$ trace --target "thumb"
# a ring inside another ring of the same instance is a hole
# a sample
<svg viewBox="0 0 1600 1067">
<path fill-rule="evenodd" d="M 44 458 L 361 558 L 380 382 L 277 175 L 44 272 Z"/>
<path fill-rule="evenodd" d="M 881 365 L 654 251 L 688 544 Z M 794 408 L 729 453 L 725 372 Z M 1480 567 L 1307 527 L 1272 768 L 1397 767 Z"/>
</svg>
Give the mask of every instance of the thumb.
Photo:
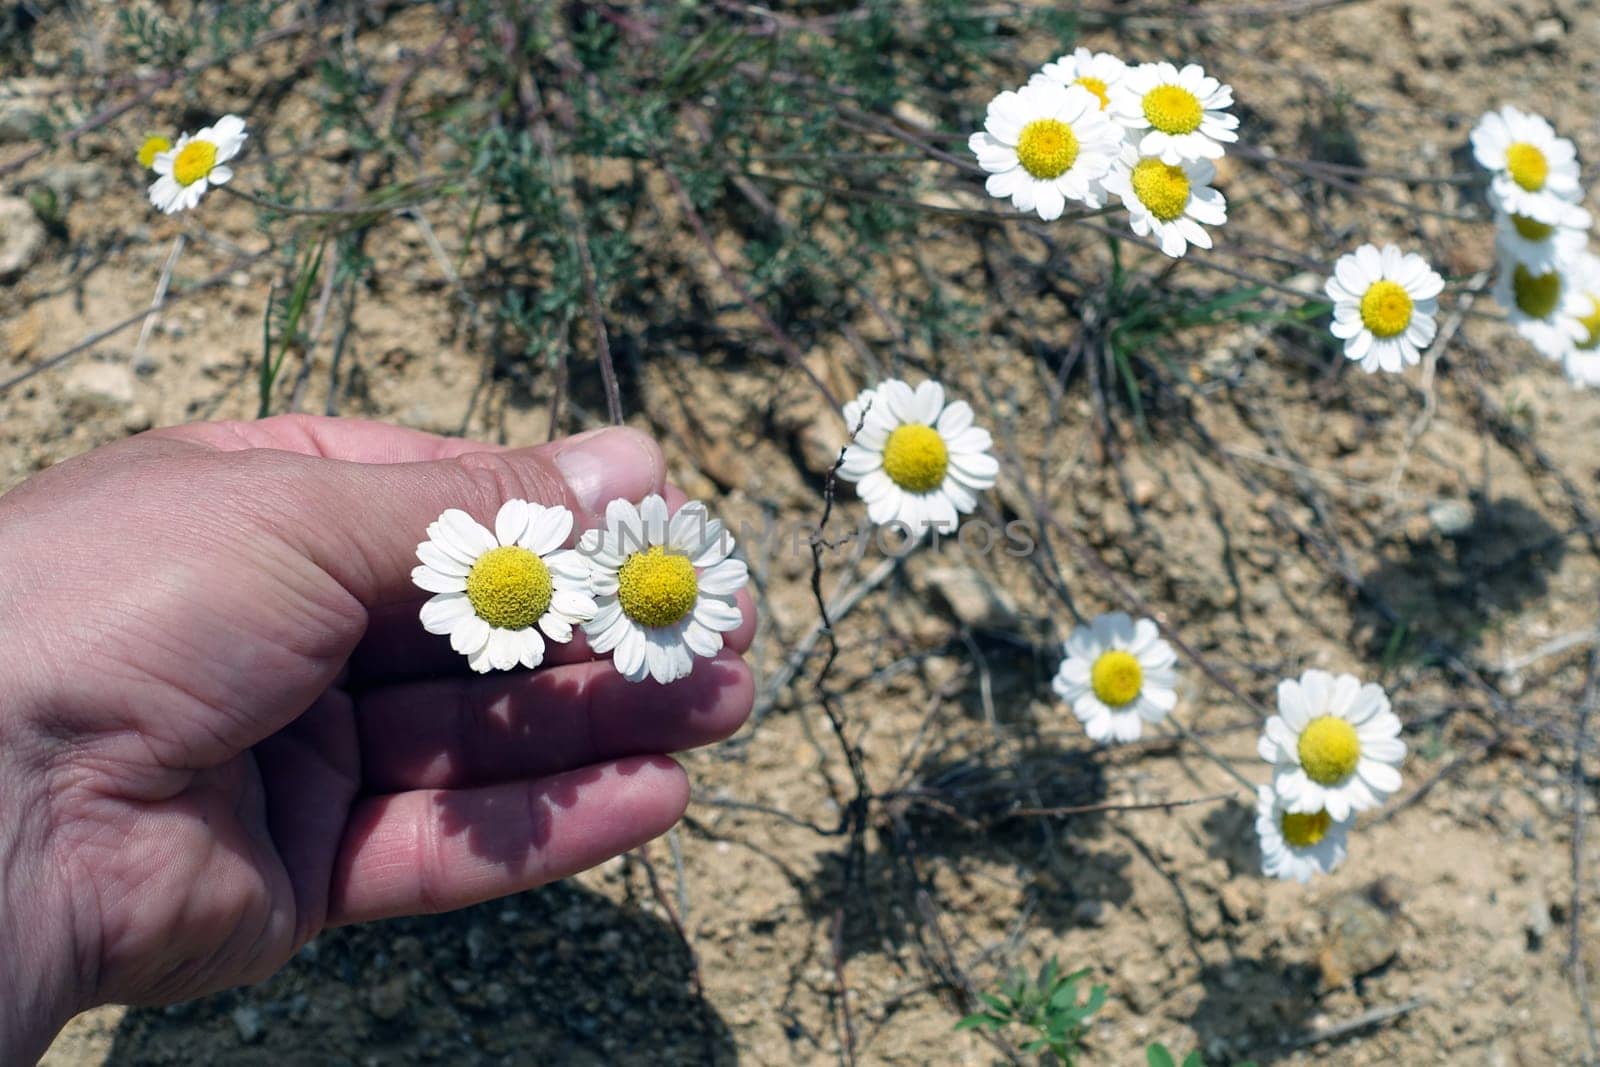
<svg viewBox="0 0 1600 1067">
<path fill-rule="evenodd" d="M 426 527 L 450 507 L 462 510 L 491 530 L 499 507 L 508 499 L 520 498 L 550 506 L 563 505 L 574 513 L 576 531 L 601 524 L 607 502 L 620 497 L 635 501 L 662 490 L 666 465 L 660 447 L 646 433 L 614 426 L 537 447 L 461 453 L 419 462 L 371 463 L 320 460 L 288 496 L 300 513 L 287 528 L 297 531 L 302 552 L 368 608 L 417 599 L 422 594 L 410 581 L 418 543 L 426 539 Z"/>
</svg>

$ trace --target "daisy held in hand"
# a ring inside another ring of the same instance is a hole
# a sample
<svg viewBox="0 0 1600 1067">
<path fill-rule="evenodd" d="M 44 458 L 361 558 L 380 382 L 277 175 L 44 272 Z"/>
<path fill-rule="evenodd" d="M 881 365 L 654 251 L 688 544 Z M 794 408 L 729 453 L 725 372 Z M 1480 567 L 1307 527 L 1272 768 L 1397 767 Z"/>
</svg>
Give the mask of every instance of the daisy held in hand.
<svg viewBox="0 0 1600 1067">
<path fill-rule="evenodd" d="M 1227 111 L 1233 102 L 1231 88 L 1206 74 L 1198 64 L 1188 64 L 1180 70 L 1172 64 L 1163 62 L 1129 67 L 1111 93 L 1110 115 L 1125 128 L 1141 155 L 1158 157 L 1164 163 L 1175 164 L 1188 160 L 1221 158 L 1225 152 L 1223 145 L 1237 140 L 1238 118 Z"/>
<path fill-rule="evenodd" d="M 989 105 L 984 130 L 972 134 L 968 144 L 989 176 L 985 187 L 991 196 L 1011 199 L 1017 210 L 1036 211 L 1043 220 L 1059 219 L 1068 200 L 1081 201 L 1091 208 L 1102 206 L 1098 182 L 1112 166 L 1121 140 L 1121 131 L 1102 112 L 1097 98 L 1082 86 L 1065 87 L 1048 80 L 1033 82 L 1019 90 L 1000 93 Z"/>
<path fill-rule="evenodd" d="M 210 186 L 225 184 L 234 174 L 227 163 L 237 156 L 247 138 L 244 120 L 236 115 L 226 115 L 213 126 L 204 128 L 192 135 L 184 134 L 175 145 L 155 155 L 151 165 L 158 178 L 149 188 L 149 196 L 153 205 L 166 214 L 192 209 Z"/>
<path fill-rule="evenodd" d="M 1128 210 L 1130 227 L 1136 235 L 1153 237 L 1163 253 L 1175 259 L 1184 255 L 1191 244 L 1208 249 L 1212 247 L 1212 238 L 1202 225 L 1220 226 L 1226 222 L 1226 202 L 1222 194 L 1210 186 L 1216 168 L 1207 160 L 1189 160 L 1171 165 L 1152 155 L 1141 155 L 1133 145 L 1124 145 L 1118 163 L 1103 181 L 1105 189 L 1119 198 Z"/>
<path fill-rule="evenodd" d="M 1548 120 L 1508 105 L 1495 112 L 1486 112 L 1469 136 L 1477 162 L 1491 172 L 1490 200 L 1499 210 L 1545 223 L 1558 223 L 1568 205 L 1582 198 L 1576 154 L 1572 141 L 1557 136 Z"/>
<path fill-rule="evenodd" d="M 914 389 L 904 381 L 889 379 L 844 405 L 843 416 L 848 430 L 854 434 L 838 472 L 841 478 L 856 483 L 858 495 L 866 502 L 870 520 L 879 525 L 899 523 L 908 528 L 914 540 L 931 528 L 954 530 L 960 516 L 975 509 L 978 493 L 995 485 L 999 463 L 990 453 L 992 441 L 988 431 L 973 425 L 973 409 L 963 400 L 947 402 L 943 385 L 930 379 Z"/>
<path fill-rule="evenodd" d="M 1419 256 L 1388 245 L 1381 250 L 1369 243 L 1340 258 L 1324 289 L 1334 304 L 1331 332 L 1344 342 L 1345 355 L 1369 373 L 1380 369 L 1394 373 L 1419 362 L 1421 350 L 1431 344 L 1436 334 L 1437 297 L 1443 290 L 1443 279 Z"/>
<path fill-rule="evenodd" d="M 1170 645 L 1159 637 L 1159 629 L 1151 619 L 1134 620 L 1121 612 L 1103 615 L 1076 629 L 1064 644 L 1065 657 L 1052 684 L 1056 693 L 1070 705 L 1091 739 L 1100 742 L 1131 742 L 1141 735 L 1143 723 L 1159 723 L 1176 705 L 1176 656 Z"/>
<path fill-rule="evenodd" d="M 1346 858 L 1349 821 L 1336 821 L 1324 810 L 1307 813 L 1290 812 L 1271 787 L 1261 785 L 1258 789 L 1256 826 L 1262 861 L 1262 873 L 1266 876 L 1306 883 L 1315 875 L 1332 873 Z"/>
<path fill-rule="evenodd" d="M 429 540 L 418 545 L 419 566 L 411 574 L 416 585 L 435 594 L 421 609 L 421 622 L 430 633 L 450 636 L 452 648 L 466 656 L 472 669 L 481 673 L 521 666 L 535 668 L 544 660 L 546 638 L 563 644 L 571 640 L 574 625 L 592 618 L 597 606 L 588 591 L 589 565 L 580 554 L 560 547 L 571 533 L 574 520 L 570 510 L 514 499 L 501 505 L 491 533 L 462 510 L 449 509 L 427 528 Z"/>
<path fill-rule="evenodd" d="M 1278 684 L 1278 714 L 1269 718 L 1257 747 L 1261 758 L 1273 765 L 1273 787 L 1288 811 L 1303 815 L 1325 810 L 1332 819 L 1342 821 L 1355 812 L 1375 807 L 1401 786 L 1398 767 L 1407 750 L 1399 736 L 1401 725 L 1382 687 L 1372 683 L 1362 685 L 1354 676 L 1307 670 L 1298 681 L 1288 678 Z"/>
<path fill-rule="evenodd" d="M 591 648 L 598 654 L 611 653 L 616 670 L 630 681 L 639 682 L 648 677 L 665 684 L 690 675 L 695 657 L 711 658 L 723 648 L 723 634 L 738 628 L 742 615 L 735 598 L 749 578 L 745 562 L 730 558 L 735 540 L 699 501 L 690 501 L 669 518 L 664 498 L 651 494 L 636 506 L 625 500 L 613 500 L 607 507 L 604 527 L 587 531 L 580 540 L 580 551 L 591 566 L 589 584 L 598 609 L 584 627 Z"/>
</svg>

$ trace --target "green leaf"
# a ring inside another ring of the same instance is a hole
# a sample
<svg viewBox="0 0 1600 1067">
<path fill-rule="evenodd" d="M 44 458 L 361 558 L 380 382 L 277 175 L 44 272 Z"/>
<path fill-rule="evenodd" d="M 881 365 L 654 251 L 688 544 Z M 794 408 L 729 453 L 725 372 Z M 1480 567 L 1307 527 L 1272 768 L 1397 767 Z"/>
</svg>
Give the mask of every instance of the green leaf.
<svg viewBox="0 0 1600 1067">
<path fill-rule="evenodd" d="M 1011 1005 L 1001 998 L 989 993 L 979 992 L 978 997 L 998 1014 L 1008 1017 L 1012 1014 Z"/>
<path fill-rule="evenodd" d="M 1176 1067 L 1176 1062 L 1172 1054 L 1163 1044 L 1155 1043 L 1146 1048 L 1146 1060 L 1148 1067 Z"/>
</svg>

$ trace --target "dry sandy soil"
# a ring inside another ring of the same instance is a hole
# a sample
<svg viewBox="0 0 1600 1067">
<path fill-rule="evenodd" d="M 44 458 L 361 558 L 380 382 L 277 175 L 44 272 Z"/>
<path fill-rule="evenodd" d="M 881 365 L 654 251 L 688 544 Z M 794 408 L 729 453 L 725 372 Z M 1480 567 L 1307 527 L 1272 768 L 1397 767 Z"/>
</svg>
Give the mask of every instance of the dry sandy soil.
<svg viewBox="0 0 1600 1067">
<path fill-rule="evenodd" d="M 952 1029 L 972 988 L 1053 954 L 1109 985 L 1110 999 L 1089 1030 L 1085 1064 L 1136 1064 L 1149 1040 L 1205 1049 L 1212 1062 L 1535 1065 L 1585 1063 L 1589 1046 L 1568 962 L 1571 946 L 1600 974 L 1600 910 L 1592 858 L 1573 880 L 1574 811 L 1595 808 L 1595 754 L 1580 777 L 1573 761 L 1597 618 L 1600 394 L 1576 392 L 1496 319 L 1486 294 L 1456 318 L 1435 374 L 1374 378 L 1347 371 L 1332 348 L 1307 333 L 1239 325 L 1191 336 L 1187 395 L 1154 410 L 1149 434 L 1099 432 L 1085 376 L 1055 377 L 1078 327 L 1021 279 L 1046 253 L 1025 227 L 985 227 L 985 252 L 959 224 L 930 215 L 927 236 L 944 279 L 990 307 L 970 350 L 932 353 L 890 343 L 880 322 L 856 320 L 808 335 L 805 363 L 843 395 L 871 381 L 862 346 L 885 367 L 971 397 L 1008 458 L 1008 477 L 985 507 L 995 521 L 1052 514 L 1066 527 L 1030 560 L 945 549 L 917 554 L 869 591 L 838 628 L 842 655 L 826 681 L 876 792 L 857 864 L 836 828 L 852 790 L 807 660 L 786 686 L 781 667 L 817 622 L 808 551 L 748 543 L 764 629 L 751 657 L 762 683 L 762 714 L 729 744 L 685 756 L 697 796 L 683 825 L 645 860 L 624 857 L 566 883 L 459 913 L 328 932 L 265 984 L 167 1008 L 102 1009 L 74 1021 L 47 1063 L 834 1063 L 852 1049 L 860 1064 L 1001 1063 L 1007 1053 Z M 53 182 L 67 209 L 28 270 L 0 291 L 0 381 L 145 308 L 176 233 L 191 234 L 177 277 L 223 281 L 166 308 L 140 351 L 134 325 L 0 393 L 0 489 L 62 459 L 153 425 L 254 414 L 258 330 L 273 265 L 236 258 L 264 246 L 249 206 L 218 196 L 188 220 L 146 211 L 129 154 L 150 115 L 181 103 L 171 94 L 6 177 L 10 192 Z M 1507 101 L 1544 112 L 1595 161 L 1600 16 L 1582 0 L 1368 0 L 1278 17 L 1181 24 L 1157 16 L 1085 38 L 1129 56 L 1198 56 L 1235 88 L 1247 146 L 1283 160 L 1357 161 L 1376 172 L 1442 177 L 1467 171 L 1461 147 L 1478 112 Z M 675 480 L 737 521 L 812 522 L 844 425 L 779 357 L 702 257 L 701 272 L 661 283 L 700 292 L 727 344 L 639 351 L 648 322 L 617 322 L 630 421 L 665 438 Z M 385 268 L 354 309 L 336 374 L 318 345 L 300 406 L 520 444 L 548 436 L 548 380 L 514 381 L 474 339 L 420 228 L 399 222 L 378 230 L 367 250 Z M 1228 770 L 1264 782 L 1254 740 L 1277 679 L 1315 665 L 1383 681 L 1407 725 L 1406 790 L 1356 830 L 1344 869 L 1305 888 L 1259 878 L 1248 796 Z M 1234 211 L 1213 261 L 1311 290 L 1288 257 L 1324 264 L 1363 239 L 1407 242 L 1469 288 L 1491 261 L 1484 207 L 1460 183 L 1322 182 L 1240 152 L 1220 177 Z M 1176 732 L 1110 752 L 1092 746 L 1047 685 L 1071 616 L 1130 606 L 1126 594 L 1177 628 L 1211 670 L 1185 662 Z M 245 107 L 281 48 L 205 75 L 201 94 L 211 108 Z M 418 9 L 371 34 L 375 52 L 438 36 L 433 13 Z M 856 566 L 845 551 L 826 558 L 826 588 L 848 590 L 880 563 L 875 548 Z M 267 141 L 310 105 L 290 90 L 255 114 Z M 1192 805 L 1031 817 L 1015 810 L 1193 800 Z M 981 207 L 972 177 L 951 170 L 942 202 Z M 1014 80 L 1055 51 L 1050 40 L 1022 40 Z M 37 47 L 61 54 L 72 33 L 46 20 Z M 445 248 L 460 247 L 460 219 L 430 219 Z M 844 491 L 834 521 L 860 523 L 863 508 Z M 983 99 L 951 105 L 971 122 Z"/>
</svg>

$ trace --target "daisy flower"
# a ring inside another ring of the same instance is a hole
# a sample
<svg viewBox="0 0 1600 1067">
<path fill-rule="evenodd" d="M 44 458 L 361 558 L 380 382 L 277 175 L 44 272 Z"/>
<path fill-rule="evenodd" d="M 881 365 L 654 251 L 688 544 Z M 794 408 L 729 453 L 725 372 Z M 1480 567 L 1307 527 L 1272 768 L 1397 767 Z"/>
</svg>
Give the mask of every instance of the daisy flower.
<svg viewBox="0 0 1600 1067">
<path fill-rule="evenodd" d="M 1231 88 L 1206 74 L 1198 64 L 1187 64 L 1181 71 L 1172 64 L 1163 62 L 1129 67 L 1111 93 L 1110 114 L 1126 129 L 1142 155 L 1159 157 L 1163 163 L 1176 164 L 1186 160 L 1221 158 L 1224 154 L 1223 143 L 1237 141 L 1238 118 L 1224 110 L 1233 104 Z"/>
<path fill-rule="evenodd" d="M 499 508 L 492 533 L 460 509 L 448 509 L 427 529 L 428 539 L 416 548 L 421 565 L 412 570 L 413 583 L 434 594 L 421 608 L 421 624 L 431 633 L 449 636 L 452 648 L 466 656 L 473 671 L 508 670 L 519 664 L 532 669 L 543 662 L 546 638 L 562 644 L 571 640 L 574 625 L 590 619 L 597 607 L 588 590 L 588 564 L 577 552 L 560 549 L 573 528 L 571 511 L 512 498 Z"/>
<path fill-rule="evenodd" d="M 1099 616 L 1086 626 L 1077 627 L 1064 644 L 1065 657 L 1052 683 L 1054 691 L 1070 705 L 1090 738 L 1098 742 L 1131 742 L 1140 736 L 1143 722 L 1159 723 L 1176 705 L 1176 656 L 1170 645 L 1159 637 L 1159 628 L 1149 619 L 1132 620 L 1127 614 L 1119 612 Z"/>
<path fill-rule="evenodd" d="M 155 154 L 151 165 L 158 178 L 149 188 L 149 196 L 153 205 L 166 214 L 193 209 L 209 186 L 225 184 L 234 174 L 226 164 L 238 154 L 248 136 L 244 131 L 245 121 L 236 115 L 226 115 L 213 126 L 204 128 L 192 135 L 185 134 L 170 148 Z"/>
<path fill-rule="evenodd" d="M 1571 286 L 1585 306 L 1585 311 L 1576 318 L 1585 335 L 1575 340 L 1566 356 L 1565 369 L 1570 380 L 1577 385 L 1587 387 L 1600 386 L 1600 257 L 1586 251 L 1572 259 L 1568 274 Z"/>
<path fill-rule="evenodd" d="M 1103 114 L 1095 97 L 1085 88 L 1046 81 L 999 93 L 988 106 L 984 131 L 972 133 L 968 144 L 983 170 L 989 173 L 985 188 L 993 198 L 1009 198 L 1019 211 L 1036 211 L 1043 220 L 1060 218 L 1068 199 L 1083 202 L 1094 209 L 1102 205 L 1098 182 L 1110 168 L 1117 155 L 1122 131 Z"/>
<path fill-rule="evenodd" d="M 650 495 L 637 505 L 622 499 L 613 500 L 607 507 L 604 526 L 584 533 L 578 548 L 591 564 L 590 585 L 598 609 L 584 627 L 592 651 L 612 654 L 616 670 L 630 681 L 639 682 L 650 676 L 663 685 L 690 675 L 695 656 L 711 658 L 723 648 L 723 634 L 740 626 L 742 615 L 735 598 L 749 578 L 745 562 L 730 558 L 735 542 L 719 520 L 711 519 L 703 502 L 690 501 L 669 518 L 666 503 L 660 495 Z"/>
<path fill-rule="evenodd" d="M 1305 814 L 1288 811 L 1280 798 L 1269 786 L 1259 786 L 1258 791 L 1257 816 L 1256 823 L 1264 875 L 1306 884 L 1316 874 L 1329 874 L 1343 862 L 1347 855 L 1346 843 L 1350 822 L 1333 820 L 1325 809 Z"/>
<path fill-rule="evenodd" d="M 1558 137 L 1546 119 L 1508 105 L 1484 115 L 1469 136 L 1477 162 L 1492 173 L 1490 198 L 1496 207 L 1509 214 L 1520 214 L 1544 223 L 1555 223 L 1564 211 L 1563 204 L 1580 200 L 1579 169 L 1572 141 Z"/>
<path fill-rule="evenodd" d="M 150 135 L 142 143 L 137 153 L 136 158 L 140 166 L 146 169 L 152 168 L 157 156 L 172 147 L 172 143 L 168 138 L 158 135 Z"/>
<path fill-rule="evenodd" d="M 1153 237 L 1167 256 L 1182 257 L 1190 244 L 1209 250 L 1213 240 L 1202 224 L 1216 226 L 1226 223 L 1226 202 L 1222 194 L 1210 186 L 1216 168 L 1207 160 L 1189 160 L 1171 165 L 1152 155 L 1142 156 L 1132 144 L 1125 144 L 1117 166 L 1102 180 L 1106 190 L 1118 196 L 1128 210 L 1130 226 L 1136 235 Z"/>
<path fill-rule="evenodd" d="M 1543 271 L 1532 269 L 1514 259 L 1502 258 L 1493 293 L 1496 300 L 1506 309 L 1508 321 L 1542 356 L 1553 361 L 1564 361 L 1577 342 L 1585 339 L 1586 331 L 1581 320 L 1592 311 L 1589 303 L 1569 282 L 1566 265 L 1553 266 Z"/>
<path fill-rule="evenodd" d="M 1345 355 L 1370 373 L 1380 369 L 1394 373 L 1419 362 L 1420 351 L 1432 343 L 1436 333 L 1437 298 L 1443 288 L 1443 280 L 1419 254 L 1401 252 L 1396 246 L 1388 245 L 1381 250 L 1368 243 L 1337 260 L 1333 276 L 1326 281 L 1325 292 L 1334 303 L 1331 333 L 1344 341 Z"/>
<path fill-rule="evenodd" d="M 1556 202 L 1558 209 L 1551 222 L 1542 222 L 1529 216 L 1496 212 L 1495 220 L 1497 248 L 1501 256 L 1514 259 L 1536 272 L 1543 272 L 1566 262 L 1584 250 L 1591 221 L 1590 213 L 1576 204 Z"/>
<path fill-rule="evenodd" d="M 1258 744 L 1259 755 L 1274 766 L 1273 787 L 1289 812 L 1308 815 L 1324 810 L 1334 820 L 1344 821 L 1354 812 L 1376 806 L 1401 785 L 1398 767 L 1407 749 L 1399 737 L 1401 725 L 1383 689 L 1376 684 L 1362 685 L 1355 677 L 1311 669 L 1297 680 L 1285 679 L 1278 686 L 1278 714 L 1269 718 Z"/>
<path fill-rule="evenodd" d="M 991 453 L 991 433 L 973 425 L 974 415 L 970 405 L 960 400 L 947 402 L 942 384 L 929 380 L 914 389 L 902 380 L 889 379 L 844 405 L 843 417 L 854 438 L 845 451 L 838 473 L 841 478 L 856 483 L 858 495 L 866 502 L 870 521 L 879 525 L 902 523 L 914 538 L 920 538 L 930 526 L 946 530 L 955 528 L 959 516 L 976 508 L 977 493 L 994 486 L 1000 465 Z"/>
<path fill-rule="evenodd" d="M 1082 87 L 1096 97 L 1103 112 L 1109 108 L 1112 89 L 1120 83 L 1126 68 L 1124 61 L 1109 53 L 1092 53 L 1086 48 L 1079 47 L 1073 52 L 1044 65 L 1030 80 L 1030 84 L 1049 82 L 1065 87 L 1076 85 Z"/>
</svg>

